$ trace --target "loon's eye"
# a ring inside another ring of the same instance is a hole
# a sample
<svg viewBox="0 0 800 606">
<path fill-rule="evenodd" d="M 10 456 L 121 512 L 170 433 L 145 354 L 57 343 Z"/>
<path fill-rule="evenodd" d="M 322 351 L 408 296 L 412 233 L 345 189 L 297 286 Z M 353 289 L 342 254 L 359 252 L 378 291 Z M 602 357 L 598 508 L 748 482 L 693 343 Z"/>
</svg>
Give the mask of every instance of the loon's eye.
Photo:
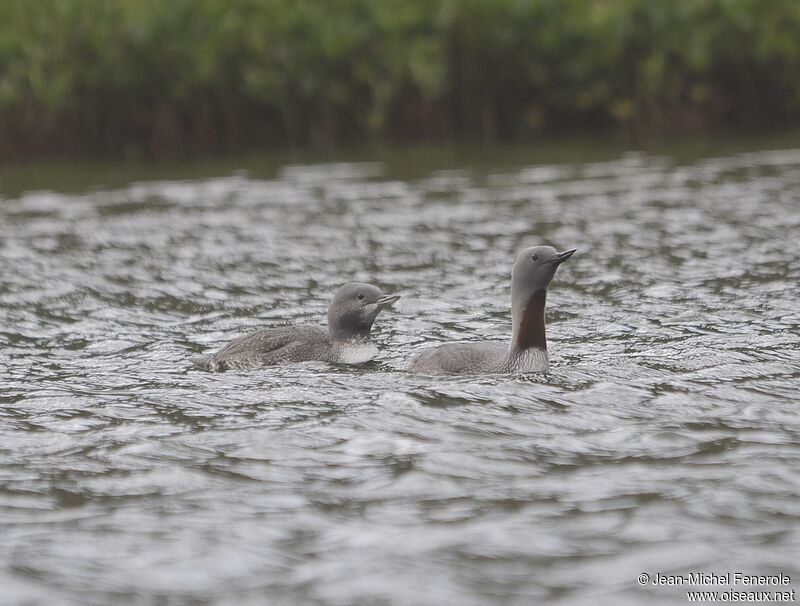
<svg viewBox="0 0 800 606">
<path fill-rule="evenodd" d="M 358 300 L 363 300 L 364 298 L 364 294 L 362 293 L 357 296 Z"/>
<path fill-rule="evenodd" d="M 538 254 L 534 254 L 531 256 L 531 260 L 535 262 L 536 260 L 537 262 L 539 258 Z"/>
</svg>

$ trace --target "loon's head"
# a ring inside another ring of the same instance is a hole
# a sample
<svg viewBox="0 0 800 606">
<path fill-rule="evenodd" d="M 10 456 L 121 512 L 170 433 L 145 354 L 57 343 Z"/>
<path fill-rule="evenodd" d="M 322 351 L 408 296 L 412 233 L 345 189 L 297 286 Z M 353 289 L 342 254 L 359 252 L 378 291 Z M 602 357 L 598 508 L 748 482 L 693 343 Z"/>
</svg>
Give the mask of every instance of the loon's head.
<svg viewBox="0 0 800 606">
<path fill-rule="evenodd" d="M 518 255 L 512 270 L 512 292 L 516 291 L 533 292 L 546 289 L 554 276 L 559 265 L 571 257 L 578 249 L 573 249 L 562 252 L 558 252 L 555 248 L 548 246 L 533 246 L 525 249 Z"/>
<path fill-rule="evenodd" d="M 378 287 L 363 283 L 348 283 L 338 289 L 328 309 L 328 329 L 332 341 L 347 341 L 369 339 L 371 327 L 380 311 L 394 304 L 401 297 L 393 295 L 384 295 Z"/>
</svg>

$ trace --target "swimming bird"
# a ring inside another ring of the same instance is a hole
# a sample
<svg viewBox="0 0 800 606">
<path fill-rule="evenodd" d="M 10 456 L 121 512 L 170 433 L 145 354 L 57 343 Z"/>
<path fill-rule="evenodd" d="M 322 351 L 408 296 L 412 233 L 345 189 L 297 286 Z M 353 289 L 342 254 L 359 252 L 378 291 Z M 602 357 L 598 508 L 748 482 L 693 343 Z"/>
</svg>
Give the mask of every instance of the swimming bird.
<svg viewBox="0 0 800 606">
<path fill-rule="evenodd" d="M 308 361 L 321 361 L 339 364 L 357 364 L 369 361 L 378 355 L 378 349 L 370 339 L 371 328 L 378 314 L 384 309 L 394 304 L 401 297 L 392 295 L 384 295 L 377 286 L 361 283 L 347 283 L 336 291 L 327 311 L 327 330 L 317 326 L 300 325 L 263 329 L 236 339 L 212 355 L 197 359 L 195 365 L 209 370 L 250 369 L 281 364 Z"/>
<path fill-rule="evenodd" d="M 498 374 L 540 372 L 548 369 L 548 360 L 545 327 L 545 306 L 547 289 L 559 265 L 571 257 L 577 249 L 560 252 L 550 246 L 535 246 L 523 250 L 517 257 L 513 267 L 511 285 L 512 313 L 512 331 L 510 343 L 490 342 L 455 343 L 442 345 L 423 351 L 410 363 L 409 370 L 424 374 Z"/>
</svg>

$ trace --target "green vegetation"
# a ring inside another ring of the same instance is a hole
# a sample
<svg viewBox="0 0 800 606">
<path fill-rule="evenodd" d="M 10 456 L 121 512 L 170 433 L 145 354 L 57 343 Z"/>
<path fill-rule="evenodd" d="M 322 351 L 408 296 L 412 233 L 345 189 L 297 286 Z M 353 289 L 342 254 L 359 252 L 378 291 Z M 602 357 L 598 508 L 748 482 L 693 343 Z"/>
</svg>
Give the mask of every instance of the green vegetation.
<svg viewBox="0 0 800 606">
<path fill-rule="evenodd" d="M 401 141 L 427 139 L 526 140 L 540 133 L 622 128 L 635 133 L 702 131 L 731 127 L 751 130 L 800 124 L 800 2 L 794 0 L 239 0 L 5 0 L 0 3 L 0 156 L 74 151 L 158 153 L 191 150 L 225 150 L 245 147 L 330 146 L 369 140 Z"/>
</svg>

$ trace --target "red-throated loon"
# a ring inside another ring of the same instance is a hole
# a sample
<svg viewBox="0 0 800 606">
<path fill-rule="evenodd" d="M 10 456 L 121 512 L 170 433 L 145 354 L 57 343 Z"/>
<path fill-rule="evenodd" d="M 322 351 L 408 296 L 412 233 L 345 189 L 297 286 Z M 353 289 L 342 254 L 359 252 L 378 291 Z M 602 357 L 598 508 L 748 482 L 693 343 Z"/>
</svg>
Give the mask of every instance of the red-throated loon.
<svg viewBox="0 0 800 606">
<path fill-rule="evenodd" d="M 320 361 L 342 364 L 357 364 L 372 360 L 378 353 L 378 349 L 370 339 L 370 333 L 373 323 L 380 311 L 394 304 L 401 297 L 382 294 L 380 289 L 372 285 L 360 283 L 348 283 L 337 290 L 329 306 L 327 315 L 328 323 L 327 330 L 316 326 L 291 326 L 263 329 L 236 339 L 213 354 L 196 360 L 195 365 L 209 370 L 250 369 L 281 364 L 308 361 Z"/>
<path fill-rule="evenodd" d="M 520 253 L 513 265 L 511 287 L 512 311 L 512 334 L 510 343 L 490 342 L 459 343 L 445 344 L 421 352 L 408 367 L 410 371 L 426 374 L 493 374 L 539 372 L 547 370 L 548 364 L 545 325 L 545 307 L 547 288 L 560 264 L 572 256 L 576 249 L 560 252 L 549 246 L 529 247 Z"/>
</svg>

